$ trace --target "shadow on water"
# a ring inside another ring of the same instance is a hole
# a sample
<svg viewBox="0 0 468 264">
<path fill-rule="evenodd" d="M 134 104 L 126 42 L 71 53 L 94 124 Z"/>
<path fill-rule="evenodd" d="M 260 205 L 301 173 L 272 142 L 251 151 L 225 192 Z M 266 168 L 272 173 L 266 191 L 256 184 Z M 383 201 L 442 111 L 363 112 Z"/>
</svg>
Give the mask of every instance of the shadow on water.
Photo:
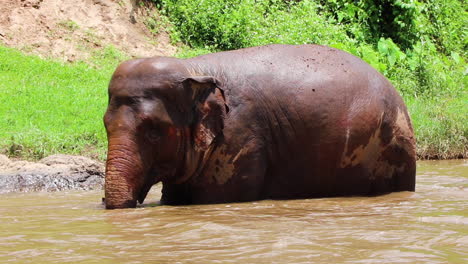
<svg viewBox="0 0 468 264">
<path fill-rule="evenodd" d="M 148 201 L 136 209 L 114 210 L 106 211 L 100 201 L 103 192 L 93 191 L 83 191 L 51 193 L 24 193 L 0 195 L 0 263 L 174 263 L 343 263 L 468 263 L 468 161 L 454 161 L 418 162 L 417 192 L 395 193 L 374 197 L 358 197 L 276 201 L 270 200 L 246 203 L 184 206 L 165 206 L 158 203 L 161 187 L 157 186 L 150 192 Z"/>
</svg>

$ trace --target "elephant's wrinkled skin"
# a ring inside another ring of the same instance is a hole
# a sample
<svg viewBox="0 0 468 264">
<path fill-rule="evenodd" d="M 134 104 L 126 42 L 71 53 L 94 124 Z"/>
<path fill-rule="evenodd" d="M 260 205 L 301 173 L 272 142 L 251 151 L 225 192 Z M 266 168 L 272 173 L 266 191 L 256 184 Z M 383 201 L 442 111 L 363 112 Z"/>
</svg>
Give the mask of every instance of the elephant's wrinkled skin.
<svg viewBox="0 0 468 264">
<path fill-rule="evenodd" d="M 412 127 L 406 108 L 400 96 L 385 78 L 362 60 L 342 51 L 318 45 L 270 45 L 225 52 L 215 53 L 188 59 L 161 57 L 131 60 L 123 63 L 116 69 L 109 86 L 109 106 L 104 118 L 109 140 L 109 148 L 106 169 L 105 198 L 106 208 L 118 208 L 135 207 L 137 200 L 142 203 L 152 185 L 161 181 L 163 185 L 162 204 L 215 203 L 273 199 L 308 198 L 353 195 L 372 195 L 396 191 L 415 191 L 415 144 Z"/>
</svg>

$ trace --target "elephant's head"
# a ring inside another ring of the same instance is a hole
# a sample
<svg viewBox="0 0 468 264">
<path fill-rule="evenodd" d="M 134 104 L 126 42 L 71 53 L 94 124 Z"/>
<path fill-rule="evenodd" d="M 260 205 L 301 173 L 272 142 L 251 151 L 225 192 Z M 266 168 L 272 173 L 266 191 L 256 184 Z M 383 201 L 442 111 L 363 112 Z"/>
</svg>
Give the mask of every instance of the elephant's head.
<svg viewBox="0 0 468 264">
<path fill-rule="evenodd" d="M 137 202 L 143 202 L 152 185 L 158 182 L 181 183 L 193 176 L 202 165 L 203 156 L 217 135 L 221 135 L 227 110 L 223 91 L 219 86 L 217 79 L 211 76 L 192 76 L 181 60 L 163 57 L 133 60 L 122 63 L 113 74 L 109 87 L 109 104 L 104 120 L 108 138 L 108 155 L 106 165 L 105 192 L 105 204 L 107 209 L 135 207 Z"/>
</svg>

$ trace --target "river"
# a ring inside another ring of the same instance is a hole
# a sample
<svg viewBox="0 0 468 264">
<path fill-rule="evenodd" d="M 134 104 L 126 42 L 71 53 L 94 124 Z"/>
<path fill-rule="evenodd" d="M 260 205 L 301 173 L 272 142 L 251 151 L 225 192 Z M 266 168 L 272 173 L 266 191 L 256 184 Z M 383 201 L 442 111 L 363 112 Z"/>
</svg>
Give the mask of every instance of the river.
<svg viewBox="0 0 468 264">
<path fill-rule="evenodd" d="M 142 208 L 105 211 L 101 203 L 102 191 L 82 191 L 0 194 L 0 263 L 244 263 L 468 263 L 468 160 L 450 161 L 423 161 L 418 163 L 417 189 L 415 193 L 404 192 L 375 197 L 357 197 L 278 201 L 269 200 L 249 203 L 185 206 L 158 206 L 160 187 L 154 186 Z"/>
</svg>

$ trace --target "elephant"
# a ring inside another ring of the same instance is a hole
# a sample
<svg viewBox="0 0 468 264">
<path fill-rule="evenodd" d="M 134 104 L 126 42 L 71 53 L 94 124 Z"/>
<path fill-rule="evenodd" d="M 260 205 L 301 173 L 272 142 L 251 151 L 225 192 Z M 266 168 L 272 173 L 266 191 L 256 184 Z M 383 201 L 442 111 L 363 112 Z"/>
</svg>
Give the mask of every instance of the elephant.
<svg viewBox="0 0 468 264">
<path fill-rule="evenodd" d="M 161 56 L 157 57 L 133 59 L 121 63 L 112 75 L 108 88 L 109 102 L 104 118 L 108 141 L 105 182 L 105 205 L 106 209 L 133 208 L 144 201 L 150 188 L 157 183 L 162 182 L 161 205 L 172 205 L 243 202 L 267 199 L 301 199 L 342 196 L 370 196 L 400 191 L 414 191 L 416 167 L 415 141 L 411 121 L 406 107 L 400 95 L 386 78 L 361 59 L 341 50 L 321 45 L 285 45 L 276 44 L 208 54 L 186 59 Z"/>
</svg>

